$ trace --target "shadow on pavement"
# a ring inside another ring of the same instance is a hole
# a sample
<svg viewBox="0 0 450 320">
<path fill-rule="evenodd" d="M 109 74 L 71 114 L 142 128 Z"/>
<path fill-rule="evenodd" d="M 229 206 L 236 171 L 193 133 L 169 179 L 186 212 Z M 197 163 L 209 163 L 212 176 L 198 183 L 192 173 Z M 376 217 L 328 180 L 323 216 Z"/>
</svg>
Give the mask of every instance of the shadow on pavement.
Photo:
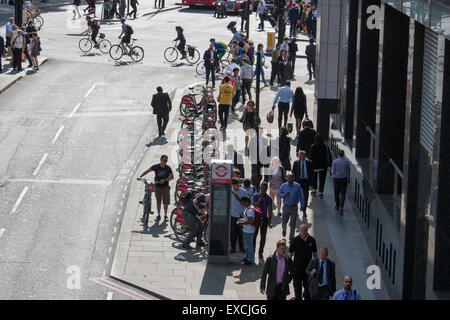
<svg viewBox="0 0 450 320">
<path fill-rule="evenodd" d="M 152 237 L 157 238 L 166 233 L 166 230 L 165 230 L 168 224 L 168 222 L 166 222 L 162 219 L 158 221 L 155 221 L 153 225 L 151 225 L 148 229 L 141 232 L 139 233 L 144 234 L 152 235 Z"/>
<path fill-rule="evenodd" d="M 219 265 L 207 264 L 203 277 L 199 293 L 202 295 L 222 295 L 224 291 L 227 276 L 232 276 L 232 271 L 242 268 L 241 264 L 234 263 L 230 263 L 227 267 L 225 273 L 223 265 Z"/>
</svg>

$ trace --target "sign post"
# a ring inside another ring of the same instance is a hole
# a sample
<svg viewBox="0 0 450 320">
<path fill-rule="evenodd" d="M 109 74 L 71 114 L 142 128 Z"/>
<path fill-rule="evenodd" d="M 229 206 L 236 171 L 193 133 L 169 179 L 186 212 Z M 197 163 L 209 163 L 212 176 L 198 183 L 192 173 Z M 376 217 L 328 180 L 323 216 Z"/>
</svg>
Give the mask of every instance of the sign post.
<svg viewBox="0 0 450 320">
<path fill-rule="evenodd" d="M 230 232 L 231 188 L 232 166 L 232 160 L 219 160 L 213 159 L 211 162 L 211 196 L 209 225 L 208 258 L 208 263 L 215 264 L 225 264 L 229 263 L 229 250 Z"/>
</svg>

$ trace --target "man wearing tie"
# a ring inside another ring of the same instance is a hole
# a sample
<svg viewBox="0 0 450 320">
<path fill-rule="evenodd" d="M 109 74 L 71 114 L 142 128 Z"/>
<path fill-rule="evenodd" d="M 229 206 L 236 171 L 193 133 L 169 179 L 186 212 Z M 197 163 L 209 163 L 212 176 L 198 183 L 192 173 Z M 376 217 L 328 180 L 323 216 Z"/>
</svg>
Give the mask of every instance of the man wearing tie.
<svg viewBox="0 0 450 320">
<path fill-rule="evenodd" d="M 309 194 L 310 178 L 312 175 L 312 162 L 306 158 L 306 151 L 302 150 L 298 153 L 298 160 L 294 161 L 292 173 L 294 174 L 294 181 L 300 184 L 303 192 L 304 201 L 303 205 L 301 209 L 303 212 L 303 217 L 306 217 L 306 206 L 307 208 Z"/>
<path fill-rule="evenodd" d="M 212 86 L 214 89 L 215 85 L 215 70 L 219 60 L 218 59 L 217 52 L 216 52 L 214 43 L 211 43 L 208 50 L 206 50 L 203 57 L 204 61 L 204 64 L 206 72 L 206 86 L 208 86 L 210 73 L 211 74 Z"/>
<path fill-rule="evenodd" d="M 310 277 L 310 292 L 312 300 L 328 300 L 333 295 L 336 290 L 335 263 L 327 258 L 328 256 L 328 250 L 326 247 L 322 247 L 320 250 L 319 258 L 312 259 L 308 265 L 307 269 L 307 273 Z"/>
</svg>

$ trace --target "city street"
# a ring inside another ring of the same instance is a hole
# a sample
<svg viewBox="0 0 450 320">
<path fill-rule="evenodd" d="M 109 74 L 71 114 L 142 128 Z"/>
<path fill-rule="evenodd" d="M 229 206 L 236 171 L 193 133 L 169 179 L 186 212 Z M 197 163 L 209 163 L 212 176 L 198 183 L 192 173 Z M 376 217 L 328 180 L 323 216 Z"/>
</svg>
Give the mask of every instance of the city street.
<svg viewBox="0 0 450 320">
<path fill-rule="evenodd" d="M 142 63 L 133 63 L 129 57 L 124 57 L 121 63 L 114 62 L 109 56 L 96 52 L 84 56 L 78 48 L 81 33 L 87 29 L 84 19 L 72 21 L 71 5 L 44 10 L 45 25 L 40 34 L 43 51 L 48 60 L 37 73 L 29 74 L 1 94 L 0 113 L 0 179 L 6 180 L 0 188 L 0 299 L 106 299 L 112 289 L 91 279 L 105 278 L 108 274 L 128 194 L 130 182 L 147 149 L 146 144 L 152 141 L 156 135 L 155 120 L 150 107 L 150 99 L 159 84 L 174 97 L 177 89 L 202 79 L 195 76 L 195 67 L 179 61 L 172 65 L 163 60 L 163 52 L 176 36 L 175 25 L 182 24 L 188 44 L 196 45 L 202 54 L 212 36 L 227 43 L 232 36 L 225 25 L 238 18 L 214 19 L 211 11 L 183 9 L 157 13 L 130 21 L 139 45 L 145 49 L 145 57 Z M 120 32 L 120 22 L 102 26 L 101 30 L 114 45 Z M 253 33 L 255 42 L 264 40 L 265 33 Z M 8 14 L 3 10 L 1 16 L 3 22 L 7 21 Z M 77 278 L 78 272 L 81 280 L 78 288 L 73 277 Z M 131 298 L 118 292 L 120 298 Z"/>
</svg>

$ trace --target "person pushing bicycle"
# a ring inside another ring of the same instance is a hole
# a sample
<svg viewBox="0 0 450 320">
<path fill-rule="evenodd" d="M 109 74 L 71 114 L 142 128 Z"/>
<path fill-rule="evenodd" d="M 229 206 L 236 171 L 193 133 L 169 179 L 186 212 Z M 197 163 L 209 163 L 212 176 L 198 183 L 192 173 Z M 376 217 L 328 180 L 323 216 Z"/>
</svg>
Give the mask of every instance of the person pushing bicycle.
<svg viewBox="0 0 450 320">
<path fill-rule="evenodd" d="M 125 19 L 121 19 L 122 27 L 122 31 L 118 38 L 121 38 L 122 36 L 121 44 L 121 46 L 125 53 L 128 54 L 128 50 L 126 50 L 125 46 L 129 48 L 131 53 L 131 49 L 132 49 L 130 45 L 131 39 L 131 34 L 133 34 L 133 29 L 129 25 L 124 22 L 126 21 Z"/>
<path fill-rule="evenodd" d="M 95 22 L 90 16 L 86 16 L 86 19 L 88 27 L 88 32 L 92 32 L 91 37 L 92 41 L 95 43 L 95 47 L 98 48 L 99 46 L 99 44 L 96 39 L 97 36 L 100 28 L 99 23 Z"/>
</svg>

